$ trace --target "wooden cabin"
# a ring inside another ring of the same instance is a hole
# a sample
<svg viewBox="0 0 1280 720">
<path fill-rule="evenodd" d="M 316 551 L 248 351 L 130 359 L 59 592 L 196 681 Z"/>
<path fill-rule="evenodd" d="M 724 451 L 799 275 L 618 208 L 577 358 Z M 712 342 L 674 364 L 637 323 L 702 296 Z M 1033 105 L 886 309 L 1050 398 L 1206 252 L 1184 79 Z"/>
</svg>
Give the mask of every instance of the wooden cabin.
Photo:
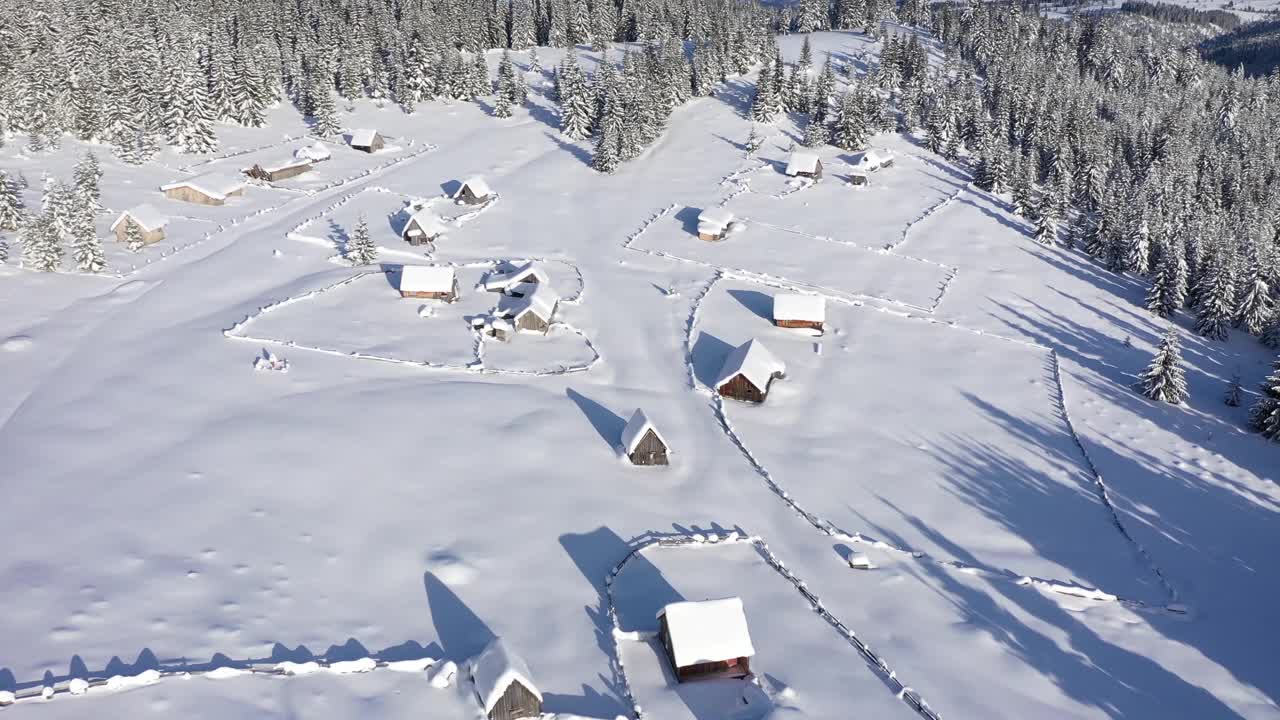
<svg viewBox="0 0 1280 720">
<path fill-rule="evenodd" d="M 307 161 L 314 163 L 326 161 L 331 158 L 331 152 L 322 142 L 317 141 L 309 145 L 304 146 L 294 151 L 294 158 Z"/>
<path fill-rule="evenodd" d="M 160 190 L 170 199 L 212 206 L 223 206 L 228 198 L 242 196 L 244 191 L 245 182 L 238 177 L 210 173 L 161 186 Z"/>
<path fill-rule="evenodd" d="M 623 450 L 633 465 L 668 465 L 668 446 L 656 427 L 641 409 L 636 409 L 624 429 L 621 437 Z"/>
<path fill-rule="evenodd" d="M 312 170 L 312 162 L 308 160 L 295 159 L 264 165 L 256 164 L 244 171 L 245 175 L 252 178 L 269 182 L 274 182 L 290 178 Z"/>
<path fill-rule="evenodd" d="M 165 229 L 169 219 L 149 204 L 141 204 L 123 212 L 113 223 L 110 227 L 110 231 L 115 234 L 118 241 L 126 242 L 129 225 L 136 226 L 140 232 L 141 237 L 144 244 L 152 244 L 165 238 Z"/>
<path fill-rule="evenodd" d="M 786 169 L 785 174 L 792 177 L 803 177 L 817 180 L 822 178 L 823 172 L 822 163 L 817 153 L 806 151 L 796 151 L 791 153 Z"/>
<path fill-rule="evenodd" d="M 542 695 L 533 682 L 528 668 L 524 661 L 512 652 L 501 638 L 494 638 L 480 655 L 472 662 L 471 673 L 478 699 L 489 720 L 516 720 L 538 718 L 542 715 Z"/>
<path fill-rule="evenodd" d="M 758 340 L 752 339 L 730 352 L 714 385 L 717 392 L 722 396 L 753 403 L 763 403 L 767 397 L 768 392 L 773 380 L 785 376 L 785 364 L 775 356 Z"/>
<path fill-rule="evenodd" d="M 443 221 L 429 208 L 423 207 L 412 214 L 406 223 L 402 231 L 402 238 L 411 245 L 416 246 L 433 243 L 447 232 L 447 228 Z"/>
<path fill-rule="evenodd" d="M 483 283 L 484 290 L 491 292 L 499 292 L 516 297 L 522 297 L 530 291 L 532 285 L 549 284 L 549 277 L 542 268 L 533 261 L 528 261 L 507 272 L 494 273 L 486 277 Z"/>
<path fill-rule="evenodd" d="M 450 198 L 456 202 L 468 205 L 478 205 L 487 202 L 493 193 L 487 183 L 482 177 L 475 176 L 465 180 Z"/>
<path fill-rule="evenodd" d="M 420 298 L 441 300 L 452 302 L 458 298 L 458 287 L 455 272 L 452 267 L 440 266 L 405 265 L 401 268 L 399 287 L 402 298 Z"/>
<path fill-rule="evenodd" d="M 863 173 L 867 173 L 874 172 L 883 168 L 892 166 L 894 164 L 895 156 L 893 152 L 886 149 L 870 149 L 863 152 L 854 166 L 857 170 Z"/>
<path fill-rule="evenodd" d="M 773 321 L 776 326 L 787 328 L 810 328 L 820 331 L 824 331 L 825 315 L 825 300 L 821 296 L 808 294 L 777 294 L 773 300 Z"/>
<path fill-rule="evenodd" d="M 708 208 L 702 210 L 698 217 L 697 233 L 700 239 L 706 241 L 716 241 L 724 239 L 734 221 L 734 214 L 722 208 Z"/>
<path fill-rule="evenodd" d="M 369 153 L 377 152 L 385 147 L 385 140 L 376 129 L 355 129 L 350 132 L 350 138 L 349 143 L 352 148 Z"/>
<path fill-rule="evenodd" d="M 497 315 L 510 320 L 515 330 L 545 334 L 549 331 L 560 297 L 548 283 L 532 284 L 532 290 L 521 297 L 503 296 L 498 306 Z"/>
<path fill-rule="evenodd" d="M 741 599 L 737 597 L 715 600 L 685 601 L 668 604 L 658 614 L 659 636 L 678 682 L 720 678 L 742 678 L 751 674 L 750 661 L 755 653 L 750 636 Z"/>
</svg>

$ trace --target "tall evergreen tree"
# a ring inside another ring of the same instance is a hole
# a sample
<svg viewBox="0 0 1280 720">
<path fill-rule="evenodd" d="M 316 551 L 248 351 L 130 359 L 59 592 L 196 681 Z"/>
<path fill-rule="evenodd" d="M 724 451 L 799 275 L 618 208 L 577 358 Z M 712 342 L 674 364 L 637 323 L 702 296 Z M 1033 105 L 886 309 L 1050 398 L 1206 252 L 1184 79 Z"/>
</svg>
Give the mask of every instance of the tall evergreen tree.
<svg viewBox="0 0 1280 720">
<path fill-rule="evenodd" d="M 347 245 L 346 257 L 354 265 L 364 266 L 373 264 L 377 261 L 378 249 L 371 237 L 366 218 L 361 214 L 358 219 Z"/>
<path fill-rule="evenodd" d="M 97 234 L 95 224 L 95 214 L 91 205 L 82 201 L 76 208 L 73 226 L 71 230 L 72 253 L 78 269 L 84 272 L 98 273 L 107 267 L 101 241 Z"/>
<path fill-rule="evenodd" d="M 1185 254 L 1174 249 L 1166 249 L 1161 255 L 1146 300 L 1147 309 L 1158 316 L 1165 318 L 1172 316 L 1184 303 L 1187 292 L 1187 268 Z"/>
<path fill-rule="evenodd" d="M 1250 409 L 1250 423 L 1253 429 L 1263 435 L 1266 439 L 1275 441 L 1280 440 L 1280 358 L 1274 364 L 1274 372 L 1261 383 L 1260 390 L 1261 396 Z"/>
<path fill-rule="evenodd" d="M 63 248 L 58 230 L 50 214 L 46 212 L 28 218 L 21 229 L 20 237 L 23 247 L 22 265 L 43 272 L 52 272 L 62 268 Z"/>
<path fill-rule="evenodd" d="M 4 172 L 0 169 L 0 231 L 11 231 L 18 230 L 23 221 L 24 213 L 22 202 L 17 188 Z"/>
<path fill-rule="evenodd" d="M 1166 333 L 1149 366 L 1141 377 L 1142 392 L 1148 398 L 1173 404 L 1179 404 L 1188 400 L 1189 394 L 1186 382 L 1177 330 L 1171 327 Z"/>
</svg>

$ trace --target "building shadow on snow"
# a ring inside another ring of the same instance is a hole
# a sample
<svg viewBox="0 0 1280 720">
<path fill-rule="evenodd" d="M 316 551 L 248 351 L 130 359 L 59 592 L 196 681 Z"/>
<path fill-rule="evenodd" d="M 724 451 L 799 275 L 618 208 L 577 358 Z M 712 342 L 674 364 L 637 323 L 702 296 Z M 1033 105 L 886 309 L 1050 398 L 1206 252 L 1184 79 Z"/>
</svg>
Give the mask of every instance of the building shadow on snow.
<svg viewBox="0 0 1280 720">
<path fill-rule="evenodd" d="M 708 387 L 712 387 L 724 365 L 725 360 L 733 346 L 703 331 L 699 331 L 698 336 L 691 350 L 690 362 L 692 363 L 694 378 L 700 383 Z"/>
<path fill-rule="evenodd" d="M 772 322 L 773 302 L 773 297 L 761 291 L 740 289 L 731 289 L 726 292 L 744 307 L 760 318 Z"/>
<path fill-rule="evenodd" d="M 496 636 L 485 622 L 478 616 L 442 581 L 433 573 L 427 571 L 424 575 L 424 583 L 429 609 L 444 656 L 459 663 L 480 653 Z"/>
<path fill-rule="evenodd" d="M 607 447 L 613 450 L 621 443 L 621 435 L 627 421 L 604 406 L 574 390 L 570 387 L 565 393 L 577 406 L 592 425 Z"/>
</svg>

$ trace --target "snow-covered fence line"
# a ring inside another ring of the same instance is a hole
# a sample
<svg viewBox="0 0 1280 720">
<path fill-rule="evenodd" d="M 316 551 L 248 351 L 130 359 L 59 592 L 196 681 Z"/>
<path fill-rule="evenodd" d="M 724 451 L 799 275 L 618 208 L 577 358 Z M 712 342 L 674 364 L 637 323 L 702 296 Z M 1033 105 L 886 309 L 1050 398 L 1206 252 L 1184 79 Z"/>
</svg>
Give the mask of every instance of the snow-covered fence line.
<svg viewBox="0 0 1280 720">
<path fill-rule="evenodd" d="M 285 135 L 282 139 L 276 140 L 269 143 L 254 147 L 230 151 L 222 154 L 177 167 L 162 165 L 166 168 L 182 172 L 190 172 L 195 169 L 226 160 L 282 146 L 308 137 L 307 135 Z"/>
<path fill-rule="evenodd" d="M 315 195 L 382 172 L 403 162 L 408 161 L 435 150 L 438 146 L 428 143 L 418 150 L 398 156 L 388 161 L 366 169 L 353 175 L 338 179 L 319 187 L 307 189 L 308 195 Z"/>
<path fill-rule="evenodd" d="M 380 186 L 370 185 L 342 196 L 318 212 L 304 219 L 285 234 L 287 238 L 297 240 L 318 240 L 325 242 L 323 238 L 303 235 L 303 231 L 311 225 L 366 192 L 376 192 L 407 197 L 402 194 Z"/>
<path fill-rule="evenodd" d="M 180 246 L 171 246 L 154 257 L 149 257 L 140 265 L 131 265 L 131 269 L 122 277 L 127 277 L 151 265 L 170 258 L 186 250 L 199 246 L 208 240 L 229 230 L 236 228 L 242 224 L 267 214 L 272 213 L 300 198 L 289 198 L 279 203 L 262 208 L 249 214 L 218 225 L 215 229 L 204 234 L 198 239 Z"/>
<path fill-rule="evenodd" d="M 920 216 L 906 223 L 899 239 L 895 242 L 886 243 L 883 249 L 887 251 L 892 251 L 907 241 L 910 232 L 916 225 L 944 209 L 957 199 L 970 188 L 967 184 L 958 189 L 953 193 L 934 205 L 926 209 Z"/>
<path fill-rule="evenodd" d="M 735 530 L 727 532 L 722 538 L 718 533 L 671 534 L 654 536 L 635 545 L 626 556 L 613 567 L 605 579 L 606 593 L 609 605 L 608 614 L 613 627 L 615 657 L 622 679 L 622 690 L 634 709 L 634 716 L 640 720 L 647 717 L 635 698 L 625 674 L 620 644 L 629 633 L 622 629 L 617 611 L 613 584 L 616 577 L 636 557 L 649 548 L 670 549 L 694 549 L 722 545 L 749 543 L 772 569 L 791 584 L 817 614 L 821 617 L 861 654 L 871 670 L 881 676 L 898 697 L 926 720 L 940 720 L 939 716 L 924 700 L 919 693 L 902 683 L 894 670 L 846 625 L 825 608 L 820 598 L 777 557 L 762 538 Z"/>
<path fill-rule="evenodd" d="M 633 249 L 631 246 L 634 242 L 644 235 L 651 226 L 675 210 L 680 205 L 673 203 L 658 211 L 646 219 L 637 230 L 630 235 L 623 241 L 623 249 Z"/>
<path fill-rule="evenodd" d="M 428 656 L 390 661 L 371 656 L 347 660 L 332 660 L 318 658 L 303 662 L 281 661 L 233 661 L 196 664 L 162 664 L 131 675 L 98 673 L 88 673 L 84 676 L 65 679 L 51 683 L 30 684 L 29 688 L 13 691 L 0 691 L 0 708 L 33 701 L 48 701 L 63 695 L 93 696 L 153 685 L 169 678 L 223 680 L 245 676 L 284 678 L 324 672 L 340 675 L 372 672 L 381 669 L 397 672 L 412 673 L 424 672 L 440 660 Z"/>
<path fill-rule="evenodd" d="M 1092 477 L 1101 502 L 1107 509 L 1114 525 L 1159 581 L 1167 596 L 1166 609 L 1179 613 L 1187 611 L 1178 601 L 1178 592 L 1143 545 L 1129 532 L 1112 501 L 1104 478 L 1089 454 L 1069 415 L 1065 387 L 1062 376 L 1061 364 L 1056 350 L 1050 349 L 1051 364 L 1057 392 L 1057 405 L 1069 433 L 1084 459 L 1084 463 Z"/>
<path fill-rule="evenodd" d="M 760 158 L 756 163 L 748 167 L 739 169 L 732 172 L 721 179 L 719 185 L 739 185 L 743 184 L 742 179 L 746 177 L 769 167 L 770 165 L 769 161 Z"/>
<path fill-rule="evenodd" d="M 771 490 L 803 520 L 827 536 L 847 542 L 867 545 L 883 551 L 980 576 L 995 582 L 1013 582 L 1020 586 L 1103 602 L 1119 602 L 1134 610 L 1158 609 L 1141 600 L 1127 598 L 1099 589 L 1059 580 L 1034 577 L 1010 570 L 978 567 L 960 561 L 935 558 L 921 551 L 895 545 L 854 532 L 844 530 L 800 505 L 752 452 L 737 433 L 729 419 L 724 398 L 713 392 L 708 392 L 713 409 L 725 433 Z M 918 320 L 1015 344 L 1047 353 L 1053 363 L 1056 394 L 1054 401 L 1061 411 L 1069 433 L 1086 459 L 1086 468 L 1091 474 L 1116 527 L 1146 561 L 1167 591 L 1170 601 L 1162 610 L 1178 613 L 1187 611 L 1176 602 L 1176 594 L 1144 549 L 1128 533 L 1111 503 L 1103 481 L 1066 414 L 1066 403 L 1056 351 L 1052 348 L 1035 342 L 1006 337 L 968 328 L 949 321 L 915 315 L 877 306 L 874 310 L 910 320 Z M 755 277 L 734 275 L 720 271 L 697 298 L 686 329 L 686 361 L 692 387 L 696 390 L 698 386 L 692 365 L 693 338 L 701 304 L 720 279 L 735 279 L 764 284 L 781 289 L 794 290 L 796 285 L 763 283 Z M 829 300 L 853 307 L 866 307 L 865 303 L 836 296 L 827 296 Z"/>
<path fill-rule="evenodd" d="M 686 336 L 685 361 L 690 389 L 698 390 L 698 384 L 693 359 L 693 341 L 694 331 L 698 322 L 703 302 L 715 286 L 724 277 L 720 271 L 716 271 L 697 296 L 693 298 L 691 310 L 687 320 L 685 330 Z"/>
</svg>

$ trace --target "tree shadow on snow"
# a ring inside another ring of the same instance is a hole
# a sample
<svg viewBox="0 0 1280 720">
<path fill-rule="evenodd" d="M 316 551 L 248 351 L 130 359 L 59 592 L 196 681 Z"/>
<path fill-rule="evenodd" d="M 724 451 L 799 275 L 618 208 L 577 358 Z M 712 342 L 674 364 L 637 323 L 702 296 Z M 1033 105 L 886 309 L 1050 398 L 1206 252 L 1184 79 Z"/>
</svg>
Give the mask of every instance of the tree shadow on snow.
<svg viewBox="0 0 1280 720">
<path fill-rule="evenodd" d="M 736 300 L 744 307 L 760 318 L 772 322 L 773 302 L 773 297 L 765 293 L 756 290 L 730 289 L 727 293 Z"/>
<path fill-rule="evenodd" d="M 552 140 L 559 148 L 568 152 L 584 164 L 590 167 L 593 165 L 593 159 L 592 152 L 575 143 L 564 140 L 557 133 L 545 132 L 544 135 Z"/>
<path fill-rule="evenodd" d="M 604 406 L 574 390 L 570 387 L 565 393 L 577 406 L 592 425 L 607 447 L 614 450 L 621 442 L 621 435 L 627 421 Z"/>
<path fill-rule="evenodd" d="M 733 347 L 727 343 L 703 331 L 699 331 L 698 337 L 692 347 L 690 360 L 692 364 L 694 377 L 699 382 L 708 387 L 712 387 L 724 365 L 724 361 Z"/>
</svg>

